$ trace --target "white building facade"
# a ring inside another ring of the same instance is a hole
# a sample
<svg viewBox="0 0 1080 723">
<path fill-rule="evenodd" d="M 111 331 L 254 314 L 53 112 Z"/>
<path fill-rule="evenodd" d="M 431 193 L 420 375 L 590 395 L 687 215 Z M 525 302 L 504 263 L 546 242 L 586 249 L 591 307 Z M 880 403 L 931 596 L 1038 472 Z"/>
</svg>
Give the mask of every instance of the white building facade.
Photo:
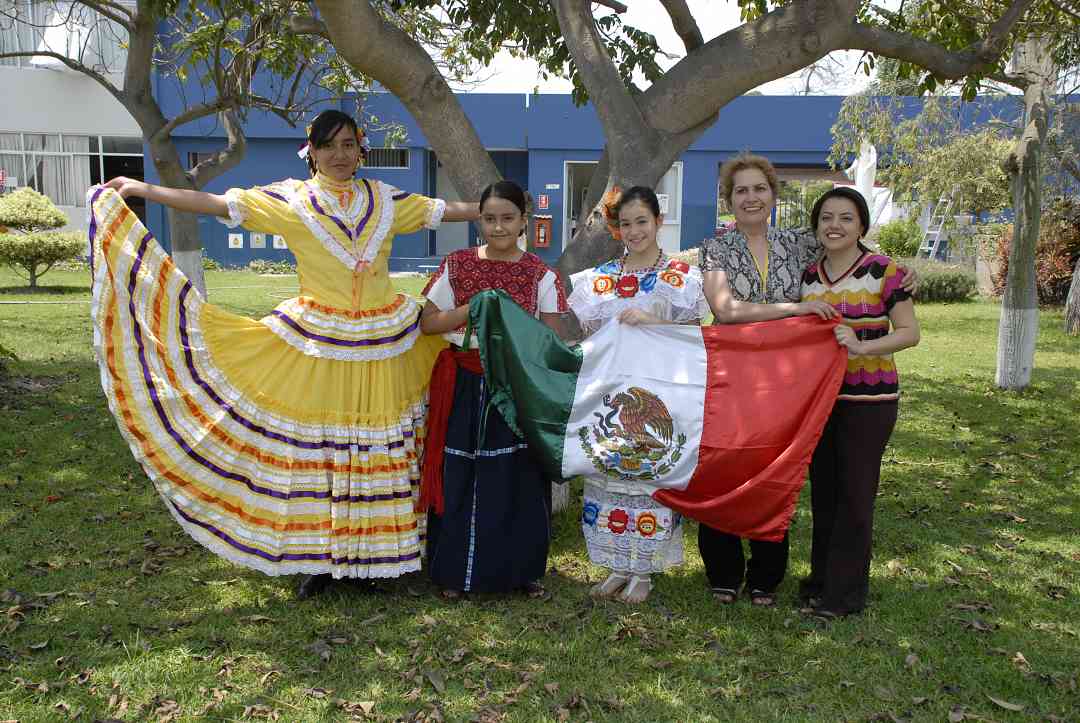
<svg viewBox="0 0 1080 723">
<path fill-rule="evenodd" d="M 70 69 L 55 57 L 37 56 L 0 59 L 0 173 L 3 177 L 0 193 L 27 185 L 46 195 L 71 218 L 71 229 L 85 227 L 85 190 L 91 185 L 117 175 L 143 177 L 143 144 L 139 127 L 123 106 L 96 80 Z M 121 86 L 126 42 L 114 24 L 103 21 L 87 8 L 76 3 L 23 0 L 0 0 L 0 53 L 53 51 L 76 59 Z"/>
</svg>

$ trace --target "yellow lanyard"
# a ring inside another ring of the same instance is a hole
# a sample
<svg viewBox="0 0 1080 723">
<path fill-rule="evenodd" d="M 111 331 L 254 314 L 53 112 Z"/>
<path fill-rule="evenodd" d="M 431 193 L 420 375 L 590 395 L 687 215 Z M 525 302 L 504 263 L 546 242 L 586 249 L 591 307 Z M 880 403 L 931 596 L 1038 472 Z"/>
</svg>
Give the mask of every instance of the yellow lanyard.
<svg viewBox="0 0 1080 723">
<path fill-rule="evenodd" d="M 767 282 L 769 266 L 769 248 L 767 247 L 764 259 L 764 266 L 760 265 L 757 258 L 751 251 L 750 253 L 760 277 L 763 293 L 767 293 Z"/>
</svg>

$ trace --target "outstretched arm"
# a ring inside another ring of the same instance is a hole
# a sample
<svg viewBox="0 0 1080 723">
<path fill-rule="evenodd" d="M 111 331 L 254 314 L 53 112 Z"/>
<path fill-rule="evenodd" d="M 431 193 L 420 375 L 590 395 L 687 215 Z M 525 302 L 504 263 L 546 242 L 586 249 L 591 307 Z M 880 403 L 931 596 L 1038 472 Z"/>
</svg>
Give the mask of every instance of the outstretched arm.
<svg viewBox="0 0 1080 723">
<path fill-rule="evenodd" d="M 732 293 L 725 273 L 722 269 L 704 272 L 704 294 L 717 321 L 724 324 L 773 320 L 794 316 L 815 314 L 824 319 L 839 317 L 838 313 L 831 305 L 818 301 L 813 301 L 794 303 L 790 302 L 770 304 L 747 302 L 736 299 Z"/>
<path fill-rule="evenodd" d="M 475 221 L 479 219 L 479 203 L 455 201 L 447 201 L 442 220 L 446 222 L 471 221 Z"/>
<path fill-rule="evenodd" d="M 106 188 L 114 189 L 124 198 L 135 196 L 164 205 L 179 211 L 229 218 L 229 208 L 224 196 L 197 191 L 164 187 L 125 177 L 117 177 L 104 184 Z"/>
</svg>

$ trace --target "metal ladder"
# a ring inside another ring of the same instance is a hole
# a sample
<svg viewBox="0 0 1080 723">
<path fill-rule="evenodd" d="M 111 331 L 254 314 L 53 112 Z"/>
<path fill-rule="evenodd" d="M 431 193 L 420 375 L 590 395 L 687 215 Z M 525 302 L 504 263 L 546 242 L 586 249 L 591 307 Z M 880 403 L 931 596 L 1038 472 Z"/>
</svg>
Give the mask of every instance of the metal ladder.
<svg viewBox="0 0 1080 723">
<path fill-rule="evenodd" d="M 942 195 L 932 210 L 919 251 L 920 256 L 925 254 L 926 258 L 933 259 L 937 258 L 941 242 L 941 233 L 949 218 L 953 202 L 954 193 L 950 192 L 948 196 Z"/>
</svg>

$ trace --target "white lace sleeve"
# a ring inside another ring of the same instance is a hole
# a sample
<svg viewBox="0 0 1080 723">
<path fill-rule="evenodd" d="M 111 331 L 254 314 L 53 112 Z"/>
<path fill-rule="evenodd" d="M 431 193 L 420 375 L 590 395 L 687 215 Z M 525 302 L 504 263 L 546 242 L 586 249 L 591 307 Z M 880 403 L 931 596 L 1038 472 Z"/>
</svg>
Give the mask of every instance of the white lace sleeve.
<svg viewBox="0 0 1080 723">
<path fill-rule="evenodd" d="M 228 208 L 229 215 L 228 218 L 218 217 L 218 221 L 229 228 L 235 228 L 241 225 L 245 220 L 243 211 L 243 207 L 239 199 L 240 189 L 229 189 L 225 194 L 225 198 Z"/>
</svg>

